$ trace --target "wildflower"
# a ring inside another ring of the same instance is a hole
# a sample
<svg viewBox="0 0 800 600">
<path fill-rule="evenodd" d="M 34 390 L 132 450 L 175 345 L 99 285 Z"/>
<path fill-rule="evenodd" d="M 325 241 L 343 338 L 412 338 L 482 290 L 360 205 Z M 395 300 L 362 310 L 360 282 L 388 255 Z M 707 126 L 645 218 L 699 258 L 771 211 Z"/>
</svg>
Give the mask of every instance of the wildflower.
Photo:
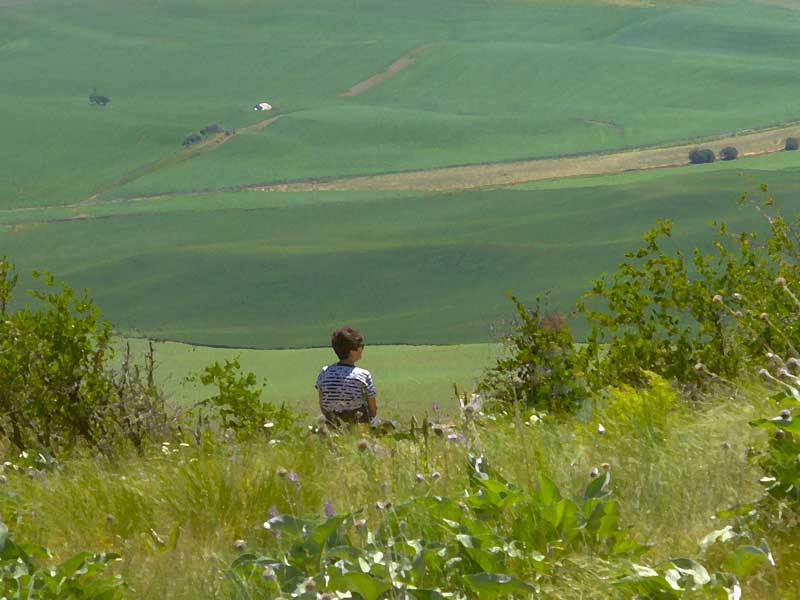
<svg viewBox="0 0 800 600">
<path fill-rule="evenodd" d="M 270 421 L 268 421 L 263 424 L 263 428 L 268 429 L 272 428 L 275 426 L 274 422 Z"/>
<path fill-rule="evenodd" d="M 431 406 L 432 410 L 432 412 L 437 413 L 439 413 L 440 410 L 440 406 L 438 402 L 433 402 Z"/>
<path fill-rule="evenodd" d="M 780 378 L 787 378 L 791 377 L 791 375 L 789 371 L 785 368 L 780 368 L 777 372 L 777 376 Z"/>
<path fill-rule="evenodd" d="M 768 313 L 764 312 L 763 312 L 759 315 L 758 319 L 765 322 L 769 321 L 769 317 Z"/>
<path fill-rule="evenodd" d="M 0 484 L 3 484 L 7 483 L 8 480 L 6 476 L 4 475 L 0 475 Z"/>
<path fill-rule="evenodd" d="M 430 476 L 432 480 L 438 480 L 441 476 L 441 474 L 437 471 L 433 471 Z"/>
<path fill-rule="evenodd" d="M 698 361 L 694 366 L 693 368 L 695 372 L 701 372 L 705 371 L 705 366 L 702 362 Z"/>
<path fill-rule="evenodd" d="M 597 429 L 597 433 L 601 435 L 605 434 L 606 430 L 604 426 L 602 424 L 598 424 Z"/>
<path fill-rule="evenodd" d="M 740 293 L 736 292 L 731 295 L 732 299 L 736 301 L 740 301 L 742 300 L 742 296 Z"/>
<path fill-rule="evenodd" d="M 607 473 L 610 471 L 611 467 L 611 466 L 609 463 L 605 462 L 601 464 L 601 466 L 602 470 Z"/>
<path fill-rule="evenodd" d="M 443 436 L 444 434 L 444 429 L 442 425 L 440 424 L 433 424 L 431 428 L 434 433 L 439 436 Z"/>
<path fill-rule="evenodd" d="M 368 441 L 364 439 L 360 439 L 357 445 L 358 450 L 362 452 L 366 451 L 369 447 Z"/>
<path fill-rule="evenodd" d="M 729 450 L 731 447 L 731 443 L 727 441 L 723 441 L 720 446 L 723 450 Z"/>
<path fill-rule="evenodd" d="M 327 518 L 332 518 L 336 515 L 333 504 L 331 500 L 329 500 L 325 502 L 324 507 L 324 513 Z"/>
<path fill-rule="evenodd" d="M 511 382 L 513 386 L 513 387 L 518 388 L 517 389 L 522 387 L 524 382 L 523 383 L 523 379 L 518 375 L 516 375 L 512 378 Z"/>
<path fill-rule="evenodd" d="M 354 521 L 354 526 L 358 529 L 362 529 L 367 526 L 366 525 L 366 520 L 364 519 L 358 519 Z"/>
<path fill-rule="evenodd" d="M 246 547 L 246 541 L 242 539 L 237 539 L 234 543 L 234 549 L 238 551 L 243 551 Z"/>
<path fill-rule="evenodd" d="M 304 581 L 303 586 L 305 592 L 313 592 L 316 588 L 316 583 L 314 579 L 309 577 Z"/>
<path fill-rule="evenodd" d="M 392 502 L 388 500 L 384 501 L 376 501 L 375 505 L 377 509 L 382 511 L 391 509 L 392 505 Z"/>
<path fill-rule="evenodd" d="M 589 473 L 589 477 L 593 479 L 599 476 L 600 472 L 598 468 L 597 467 L 593 467 Z"/>
<path fill-rule="evenodd" d="M 769 372 L 766 368 L 762 368 L 758 370 L 758 375 L 762 377 L 769 377 Z"/>
<path fill-rule="evenodd" d="M 781 287 L 785 287 L 786 285 L 786 279 L 783 277 L 777 277 L 774 282 L 776 286 Z"/>
<path fill-rule="evenodd" d="M 110 514 L 107 514 L 105 518 L 107 524 L 113 524 L 115 520 L 114 516 Z"/>
<path fill-rule="evenodd" d="M 262 572 L 262 577 L 267 580 L 274 580 L 276 579 L 276 575 L 274 569 L 269 566 L 266 566 Z"/>
<path fill-rule="evenodd" d="M 721 304 L 723 301 L 723 296 L 719 294 L 717 294 L 712 297 L 712 303 L 717 304 Z"/>
<path fill-rule="evenodd" d="M 784 439 L 786 435 L 785 431 L 781 429 L 777 429 L 775 432 L 775 437 L 778 439 Z"/>
<path fill-rule="evenodd" d="M 285 478 L 288 474 L 289 473 L 287 469 L 283 467 L 278 467 L 276 470 L 276 475 L 281 478 Z"/>
<path fill-rule="evenodd" d="M 299 483 L 300 482 L 300 478 L 298 474 L 293 470 L 290 470 L 288 474 L 288 478 L 290 482 L 291 481 L 295 483 Z"/>
<path fill-rule="evenodd" d="M 739 310 L 738 310 L 733 313 L 736 318 L 743 318 L 744 314 Z"/>
<path fill-rule="evenodd" d="M 782 420 L 787 421 L 791 421 L 792 417 L 791 412 L 787 409 L 782 409 L 780 412 L 780 416 Z"/>
<path fill-rule="evenodd" d="M 279 517 L 281 513 L 277 507 L 273 505 L 268 510 L 268 514 L 270 518 L 274 518 Z"/>
<path fill-rule="evenodd" d="M 791 358 L 790 358 L 786 361 L 786 365 L 792 367 L 800 367 L 800 359 L 793 357 Z"/>
<path fill-rule="evenodd" d="M 424 475 L 420 473 L 417 473 L 415 477 L 416 482 L 418 483 L 422 483 L 424 480 Z"/>
</svg>

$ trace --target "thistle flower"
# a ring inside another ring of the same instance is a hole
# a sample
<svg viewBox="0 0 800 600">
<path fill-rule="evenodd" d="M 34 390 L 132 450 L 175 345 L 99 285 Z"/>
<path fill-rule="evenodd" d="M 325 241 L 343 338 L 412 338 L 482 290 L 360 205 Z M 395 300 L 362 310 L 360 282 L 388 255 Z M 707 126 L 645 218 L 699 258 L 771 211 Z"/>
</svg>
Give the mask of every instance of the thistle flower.
<svg viewBox="0 0 800 600">
<path fill-rule="evenodd" d="M 785 431 L 781 429 L 777 429 L 774 434 L 777 439 L 784 439 L 786 435 Z"/>
<path fill-rule="evenodd" d="M 720 445 L 721 449 L 726 450 L 728 450 L 732 448 L 731 443 L 727 441 L 723 441 Z"/>
<path fill-rule="evenodd" d="M 290 470 L 288 474 L 288 478 L 290 482 L 291 481 L 295 483 L 299 483 L 300 482 L 300 478 L 298 474 L 293 470 Z"/>
<path fill-rule="evenodd" d="M 786 365 L 792 367 L 800 367 L 800 359 L 793 357 L 791 358 L 790 358 L 786 361 Z"/>
<path fill-rule="evenodd" d="M 423 474 L 419 473 L 417 473 L 415 477 L 416 482 L 418 483 L 422 483 L 424 480 L 425 479 Z"/>
<path fill-rule="evenodd" d="M 438 480 L 441 476 L 441 474 L 437 471 L 433 471 L 430 476 L 432 480 Z"/>
<path fill-rule="evenodd" d="M 693 368 L 695 372 L 701 372 L 705 371 L 705 366 L 702 362 L 698 361 L 694 366 Z"/>
<path fill-rule="evenodd" d="M 765 368 L 761 368 L 758 372 L 758 375 L 762 377 L 769 377 L 770 375 L 769 371 Z"/>
<path fill-rule="evenodd" d="M 439 413 L 440 409 L 440 406 L 438 402 L 433 402 L 431 406 L 432 412 L 435 413 Z"/>
<path fill-rule="evenodd" d="M 781 276 L 776 278 L 774 282 L 776 286 L 781 287 L 785 287 L 787 282 L 785 278 Z"/>
<path fill-rule="evenodd" d="M 742 296 L 740 293 L 736 292 L 731 295 L 732 299 L 736 301 L 740 301 L 742 300 Z"/>
<path fill-rule="evenodd" d="M 590 478 L 593 479 L 598 477 L 600 473 L 599 469 L 597 467 L 593 467 L 590 472 L 589 475 Z"/>
<path fill-rule="evenodd" d="M 364 519 L 358 519 L 354 521 L 354 526 L 358 529 L 362 529 L 367 526 L 366 525 L 366 520 Z"/>
<path fill-rule="evenodd" d="M 333 518 L 336 514 L 333 504 L 331 500 L 327 500 L 324 505 L 324 513 L 327 518 Z"/>
<path fill-rule="evenodd" d="M 379 511 L 387 510 L 391 509 L 392 505 L 392 503 L 389 499 L 385 501 L 376 501 L 375 506 Z"/>
<path fill-rule="evenodd" d="M 792 415 L 789 409 L 782 409 L 780 412 L 780 418 L 785 421 L 789 421 L 792 419 Z"/>
<path fill-rule="evenodd" d="M 740 310 L 738 310 L 733 313 L 736 318 L 743 318 L 744 315 L 742 311 Z"/>
<path fill-rule="evenodd" d="M 609 463 L 605 462 L 601 464 L 601 466 L 602 470 L 607 473 L 610 471 L 611 467 L 611 466 Z"/>
<path fill-rule="evenodd" d="M 236 539 L 234 543 L 234 549 L 238 551 L 243 551 L 246 547 L 246 541 L 242 539 Z"/>
<path fill-rule="evenodd" d="M 316 583 L 314 579 L 309 577 L 304 581 L 303 586 L 305 592 L 313 592 L 316 588 Z"/>
<path fill-rule="evenodd" d="M 270 518 L 274 518 L 279 517 L 281 513 L 277 507 L 273 505 L 268 510 L 268 514 Z"/>
<path fill-rule="evenodd" d="M 273 568 L 269 566 L 266 566 L 262 572 L 262 578 L 266 579 L 267 580 L 275 580 L 276 578 L 276 574 Z"/>
<path fill-rule="evenodd" d="M 715 294 L 711 299 L 712 303 L 717 304 L 722 304 L 723 300 L 723 296 L 719 294 Z"/>
<path fill-rule="evenodd" d="M 361 452 L 368 450 L 369 446 L 368 442 L 364 439 L 360 439 L 357 444 L 357 449 Z"/>
<path fill-rule="evenodd" d="M 763 312 L 759 314 L 759 320 L 764 321 L 764 322 L 769 321 L 769 317 L 768 313 L 764 312 Z"/>
</svg>

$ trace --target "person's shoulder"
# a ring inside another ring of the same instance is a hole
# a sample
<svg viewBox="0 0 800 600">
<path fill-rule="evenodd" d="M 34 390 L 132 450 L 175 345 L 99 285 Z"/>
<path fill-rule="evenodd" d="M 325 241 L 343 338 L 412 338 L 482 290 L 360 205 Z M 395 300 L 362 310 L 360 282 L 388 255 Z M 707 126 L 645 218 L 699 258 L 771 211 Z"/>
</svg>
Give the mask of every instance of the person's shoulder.
<svg viewBox="0 0 800 600">
<path fill-rule="evenodd" d="M 354 373 L 358 375 L 371 378 L 371 373 L 369 370 L 359 367 L 355 366 L 357 367 L 354 367 Z"/>
</svg>

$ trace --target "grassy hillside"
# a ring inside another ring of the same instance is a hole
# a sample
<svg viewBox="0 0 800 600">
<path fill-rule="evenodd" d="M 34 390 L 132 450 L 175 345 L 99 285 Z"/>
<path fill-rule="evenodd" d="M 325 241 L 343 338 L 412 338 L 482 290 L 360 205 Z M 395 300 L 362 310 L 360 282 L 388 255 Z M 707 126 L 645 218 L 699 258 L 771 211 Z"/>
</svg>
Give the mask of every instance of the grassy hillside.
<svg viewBox="0 0 800 600">
<path fill-rule="evenodd" d="M 458 343 L 494 341 L 512 307 L 503 292 L 512 292 L 529 299 L 543 293 L 552 308 L 568 309 L 596 275 L 611 269 L 659 217 L 676 219 L 675 243 L 688 247 L 709 238 L 711 220 L 723 219 L 739 226 L 754 226 L 759 219 L 752 211 L 736 208 L 735 199 L 755 181 L 766 181 L 790 211 L 798 207 L 800 152 L 693 168 L 533 185 L 528 189 L 503 189 L 445 194 L 360 192 L 270 194 L 256 193 L 219 194 L 116 204 L 100 203 L 72 209 L 51 209 L 0 213 L 2 248 L 23 272 L 45 267 L 77 287 L 89 287 L 107 316 L 124 332 L 206 344 L 271 348 L 321 346 L 328 331 L 345 322 L 366 330 L 371 343 Z"/>
<path fill-rule="evenodd" d="M 709 4 L 659 2 L 649 7 L 592 2 L 421 2 L 287 2 L 283 0 L 127 3 L 120 0 L 65 3 L 43 0 L 0 7 L 0 75 L 4 82 L 0 103 L 7 129 L 0 143 L 0 160 L 7 175 L 0 183 L 0 207 L 75 202 L 99 192 L 126 195 L 468 163 L 636 146 L 750 128 L 800 118 L 796 108 L 800 13 L 744 0 Z M 214 121 L 238 129 L 264 118 L 250 108 L 261 99 L 275 104 L 282 119 L 268 128 L 236 137 L 213 153 L 152 173 L 110 193 L 109 188 L 135 169 L 176 153 L 185 136 Z M 411 65 L 356 97 L 338 95 L 415 49 L 420 49 Z M 105 108 L 90 106 L 86 98 L 93 85 L 113 101 Z"/>
<path fill-rule="evenodd" d="M 452 415 L 457 408 L 453 385 L 464 391 L 471 390 L 485 368 L 490 367 L 500 351 L 498 343 L 442 346 L 368 346 L 359 365 L 372 371 L 379 394 L 379 409 L 382 417 L 395 416 L 405 418 L 411 415 L 422 416 L 431 412 L 432 403 L 438 403 L 443 414 Z M 337 360 L 329 347 L 294 350 L 260 350 L 212 348 L 173 343 L 159 343 L 155 346 L 157 380 L 172 402 L 188 405 L 210 395 L 201 385 L 186 381 L 186 377 L 199 371 L 211 363 L 238 358 L 244 370 L 254 372 L 260 381 L 266 380 L 264 398 L 276 404 L 284 403 L 297 412 L 306 412 L 315 419 L 319 410 L 314 383 L 321 367 Z M 140 358 L 145 350 L 145 341 L 130 340 L 132 354 Z M 323 330 L 320 334 L 320 346 L 326 342 Z"/>
</svg>

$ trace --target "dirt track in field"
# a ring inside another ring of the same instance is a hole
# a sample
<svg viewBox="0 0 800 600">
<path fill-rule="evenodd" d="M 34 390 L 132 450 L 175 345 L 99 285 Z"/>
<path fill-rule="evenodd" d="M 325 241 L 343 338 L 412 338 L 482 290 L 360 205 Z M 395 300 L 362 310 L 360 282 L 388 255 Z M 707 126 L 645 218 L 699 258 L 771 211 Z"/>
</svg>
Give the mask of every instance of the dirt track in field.
<svg viewBox="0 0 800 600">
<path fill-rule="evenodd" d="M 412 64 L 431 46 L 425 45 L 416 48 L 402 57 L 395 61 L 384 71 L 374 75 L 356 84 L 347 90 L 339 94 L 339 96 L 351 97 L 356 96 L 381 83 Z"/>
<path fill-rule="evenodd" d="M 737 148 L 741 157 L 762 155 L 783 150 L 785 139 L 789 137 L 800 137 L 800 122 L 792 125 L 765 130 L 746 132 L 736 135 L 668 147 L 633 149 L 625 151 L 463 166 L 323 180 L 294 182 L 279 184 L 240 186 L 237 190 L 272 192 L 291 191 L 362 190 L 421 190 L 440 191 L 516 185 L 528 182 L 582 176 L 601 175 L 687 165 L 689 150 L 700 147 L 711 148 L 718 155 L 723 147 L 732 146 Z"/>
</svg>

